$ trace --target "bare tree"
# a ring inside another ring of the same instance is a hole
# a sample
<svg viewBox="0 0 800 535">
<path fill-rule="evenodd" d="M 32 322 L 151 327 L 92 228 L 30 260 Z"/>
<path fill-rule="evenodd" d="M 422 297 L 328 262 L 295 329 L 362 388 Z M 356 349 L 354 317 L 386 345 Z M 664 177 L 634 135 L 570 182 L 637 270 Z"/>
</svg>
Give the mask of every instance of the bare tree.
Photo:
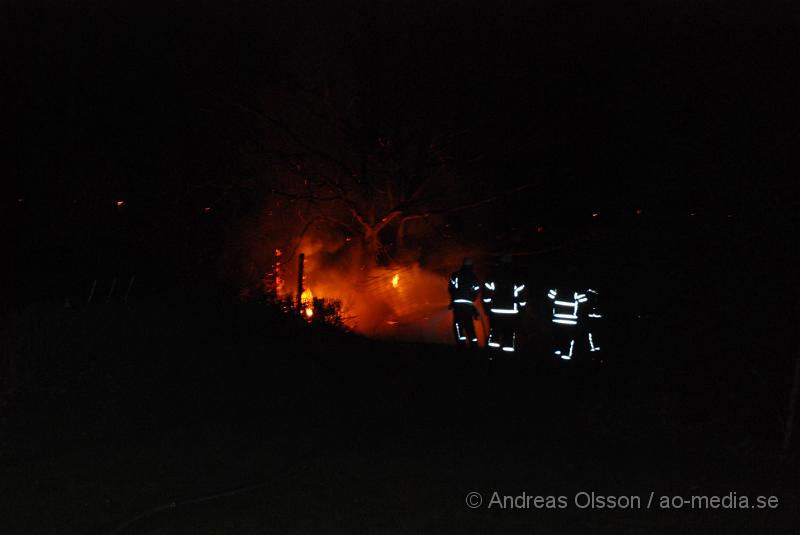
<svg viewBox="0 0 800 535">
<path fill-rule="evenodd" d="M 338 83 L 335 88 L 324 78 L 316 87 L 272 87 L 260 97 L 243 95 L 229 101 L 238 109 L 254 117 L 263 127 L 261 136 L 250 147 L 255 160 L 270 171 L 269 180 L 272 205 L 292 206 L 300 222 L 298 239 L 317 225 L 325 225 L 362 242 L 364 253 L 374 262 L 382 262 L 395 255 L 402 255 L 409 237 L 426 222 L 433 223 L 448 214 L 495 201 L 498 197 L 487 192 L 471 190 L 459 180 L 469 159 L 459 150 L 459 139 L 465 133 L 421 98 L 395 100 L 378 97 L 354 83 Z"/>
</svg>

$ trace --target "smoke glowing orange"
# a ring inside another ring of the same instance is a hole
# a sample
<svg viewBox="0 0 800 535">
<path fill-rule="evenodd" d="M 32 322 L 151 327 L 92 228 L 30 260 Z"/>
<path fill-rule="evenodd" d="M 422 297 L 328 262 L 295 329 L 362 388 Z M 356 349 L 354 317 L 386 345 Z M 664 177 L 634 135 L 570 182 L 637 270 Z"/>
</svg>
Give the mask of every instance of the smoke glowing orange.
<svg viewBox="0 0 800 535">
<path fill-rule="evenodd" d="M 304 253 L 304 290 L 301 295 L 301 311 L 308 320 L 315 314 L 314 297 L 340 301 L 342 320 L 347 327 L 362 334 L 374 337 L 448 343 L 452 342 L 451 319 L 448 309 L 447 277 L 440 273 L 422 268 L 416 261 L 399 262 L 386 266 L 375 265 L 359 246 L 343 239 L 339 240 L 306 235 L 296 248 L 291 262 L 282 255 L 273 257 L 273 271 L 276 267 L 282 282 L 296 277 L 297 263 L 295 259 L 300 252 Z M 284 284 L 277 288 L 278 296 L 292 297 L 292 285 Z"/>
</svg>

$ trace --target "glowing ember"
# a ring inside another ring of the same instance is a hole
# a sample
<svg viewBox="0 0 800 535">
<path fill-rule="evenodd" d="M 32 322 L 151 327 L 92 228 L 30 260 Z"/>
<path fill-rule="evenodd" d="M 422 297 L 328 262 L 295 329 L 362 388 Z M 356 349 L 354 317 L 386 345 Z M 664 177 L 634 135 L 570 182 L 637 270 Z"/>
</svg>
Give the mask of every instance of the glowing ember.
<svg viewBox="0 0 800 535">
<path fill-rule="evenodd" d="M 274 274 L 274 287 L 276 294 L 281 295 L 283 294 L 284 286 L 281 261 L 282 251 L 276 247 L 275 251 Z"/>
<path fill-rule="evenodd" d="M 307 288 L 302 292 L 301 297 L 301 303 L 304 305 L 309 305 L 312 303 L 313 299 L 313 294 L 310 289 Z"/>
<path fill-rule="evenodd" d="M 304 308 L 304 312 L 307 318 L 311 318 L 314 314 L 313 305 L 313 295 L 310 289 L 306 288 L 301 295 L 301 304 Z"/>
<path fill-rule="evenodd" d="M 122 207 L 124 205 L 124 201 L 120 200 L 116 201 L 116 206 L 118 207 Z"/>
<path fill-rule="evenodd" d="M 399 274 L 395 274 L 392 279 L 391 282 L 393 287 L 396 288 L 398 287 L 399 283 Z"/>
</svg>

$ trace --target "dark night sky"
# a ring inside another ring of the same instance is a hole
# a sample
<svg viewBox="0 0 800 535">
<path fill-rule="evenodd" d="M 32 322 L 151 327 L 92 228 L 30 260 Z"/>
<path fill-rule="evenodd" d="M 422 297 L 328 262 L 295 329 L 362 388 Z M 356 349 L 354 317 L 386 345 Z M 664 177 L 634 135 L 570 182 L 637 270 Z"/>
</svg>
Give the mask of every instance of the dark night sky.
<svg viewBox="0 0 800 535">
<path fill-rule="evenodd" d="M 3 92 L 4 208 L 27 214 L 22 226 L 35 237 L 72 224 L 82 236 L 107 209 L 106 201 L 121 196 L 141 206 L 131 224 L 151 229 L 192 224 L 175 213 L 175 207 L 205 201 L 187 200 L 187 184 L 239 173 L 238 149 L 254 125 L 216 105 L 210 94 L 232 95 L 241 88 L 258 93 L 265 85 L 316 79 L 320 73 L 348 72 L 374 95 L 377 111 L 426 110 L 466 131 L 458 146 L 463 158 L 481 157 L 462 174 L 466 181 L 518 184 L 529 180 L 535 187 L 511 205 L 545 214 L 565 208 L 629 210 L 634 206 L 662 212 L 773 210 L 794 191 L 784 185 L 795 177 L 798 130 L 798 18 L 791 2 L 653 1 L 627 2 L 352 2 L 321 7 L 322 2 L 111 2 L 5 1 L 2 8 Z M 74 204 L 84 206 L 84 227 L 74 225 Z M 30 226 L 50 229 L 36 234 Z M 25 197 L 24 210 L 15 199 Z"/>
<path fill-rule="evenodd" d="M 470 141 L 489 155 L 487 166 L 500 173 L 529 173 L 536 168 L 628 187 L 651 189 L 646 183 L 687 185 L 718 175 L 776 174 L 786 170 L 796 132 L 798 83 L 794 75 L 797 46 L 797 19 L 788 6 L 715 2 L 625 2 L 610 6 L 593 3 L 438 3 L 424 7 L 405 2 L 358 4 L 336 8 L 288 7 L 279 4 L 215 2 L 165 5 L 22 2 L 4 7 L 9 95 L 15 144 L 22 144 L 15 171 L 22 183 L 30 181 L 30 161 L 55 169 L 46 175 L 79 174 L 77 166 L 148 167 L 148 162 L 162 171 L 196 157 L 191 143 L 207 141 L 218 117 L 197 117 L 205 111 L 203 87 L 224 88 L 230 83 L 255 89 L 270 79 L 313 77 L 318 72 L 345 67 L 393 96 L 429 100 L 433 109 L 447 109 L 470 130 Z"/>
</svg>

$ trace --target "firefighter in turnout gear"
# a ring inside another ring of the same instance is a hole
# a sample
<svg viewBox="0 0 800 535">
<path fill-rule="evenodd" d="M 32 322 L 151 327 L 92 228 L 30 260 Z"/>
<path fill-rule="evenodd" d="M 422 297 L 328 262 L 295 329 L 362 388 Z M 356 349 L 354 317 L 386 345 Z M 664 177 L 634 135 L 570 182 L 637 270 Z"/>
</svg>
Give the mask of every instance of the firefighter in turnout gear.
<svg viewBox="0 0 800 535">
<path fill-rule="evenodd" d="M 500 266 L 494 277 L 485 283 L 483 291 L 483 303 L 488 312 L 490 323 L 489 335 L 487 344 L 490 349 L 501 349 L 506 352 L 515 352 L 516 332 L 519 325 L 520 315 L 527 303 L 525 296 L 525 285 L 517 280 L 512 274 L 511 255 L 506 254 L 500 260 Z"/>
<path fill-rule="evenodd" d="M 553 305 L 552 312 L 552 322 L 554 329 L 554 355 L 563 360 L 571 360 L 586 348 L 593 358 L 600 349 L 594 334 L 599 320 L 602 316 L 598 313 L 597 306 L 598 293 L 594 289 L 589 289 L 584 292 L 565 290 L 549 289 L 547 296 Z"/>
<path fill-rule="evenodd" d="M 474 322 L 480 316 L 474 302 L 478 297 L 480 286 L 473 270 L 473 260 L 468 257 L 463 260 L 461 268 L 450 276 L 448 288 L 451 300 L 449 308 L 453 311 L 453 328 L 457 343 L 459 347 L 465 347 L 476 348 L 478 343 Z"/>
</svg>

